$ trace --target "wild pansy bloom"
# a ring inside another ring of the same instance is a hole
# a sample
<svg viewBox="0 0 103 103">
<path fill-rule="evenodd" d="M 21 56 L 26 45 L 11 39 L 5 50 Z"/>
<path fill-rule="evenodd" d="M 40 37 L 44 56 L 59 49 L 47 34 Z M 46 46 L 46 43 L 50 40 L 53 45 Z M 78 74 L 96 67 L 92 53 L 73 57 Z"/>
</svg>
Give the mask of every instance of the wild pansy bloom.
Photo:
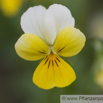
<svg viewBox="0 0 103 103">
<path fill-rule="evenodd" d="M 101 68 L 97 68 L 99 69 L 96 75 L 95 76 L 95 83 L 98 84 L 103 90 L 103 63 Z"/>
<path fill-rule="evenodd" d="M 9 17 L 14 16 L 19 10 L 23 2 L 23 0 L 0 0 L 0 7 L 1 5 L 0 9 L 2 10 L 3 14 Z"/>
<path fill-rule="evenodd" d="M 25 34 L 22 35 L 18 40 L 15 45 L 15 48 L 18 55 L 22 58 L 26 60 L 34 61 L 36 60 L 43 59 L 39 65 L 36 69 L 33 75 L 33 82 L 39 87 L 45 89 L 50 89 L 56 86 L 57 87 L 64 87 L 70 85 L 76 78 L 75 72 L 74 71 L 70 65 L 63 60 L 60 56 L 66 57 L 70 57 L 75 55 L 79 53 L 82 49 L 84 47 L 86 38 L 85 37 L 83 33 L 79 30 L 73 27 L 75 22 L 73 18 L 69 9 L 64 6 L 56 4 L 53 4 L 47 9 L 41 5 L 29 8 L 22 16 L 21 19 L 21 26 Z"/>
</svg>

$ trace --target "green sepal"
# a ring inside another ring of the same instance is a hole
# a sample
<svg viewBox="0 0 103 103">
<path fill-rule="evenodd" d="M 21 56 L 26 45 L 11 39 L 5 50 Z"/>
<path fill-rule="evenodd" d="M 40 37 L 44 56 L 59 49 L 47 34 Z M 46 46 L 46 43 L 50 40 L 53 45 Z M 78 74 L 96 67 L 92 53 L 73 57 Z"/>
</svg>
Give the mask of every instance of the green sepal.
<svg viewBox="0 0 103 103">
<path fill-rule="evenodd" d="M 73 65 L 71 61 L 66 57 L 64 57 L 67 62 L 71 65 Z"/>
</svg>

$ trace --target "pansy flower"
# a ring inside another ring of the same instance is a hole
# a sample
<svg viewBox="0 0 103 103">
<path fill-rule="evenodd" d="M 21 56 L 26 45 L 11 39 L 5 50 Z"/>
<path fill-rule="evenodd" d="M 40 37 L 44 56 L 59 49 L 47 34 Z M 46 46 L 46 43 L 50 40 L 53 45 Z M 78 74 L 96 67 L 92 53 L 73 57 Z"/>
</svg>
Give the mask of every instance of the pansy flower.
<svg viewBox="0 0 103 103">
<path fill-rule="evenodd" d="M 9 17 L 14 16 L 19 10 L 20 9 L 23 2 L 23 0 L 0 0 L 0 9 L 2 10 L 3 14 Z"/>
<path fill-rule="evenodd" d="M 44 7 L 40 5 L 38 6 L 31 7 L 22 15 L 21 20 L 21 26 L 24 32 L 25 32 L 18 40 L 15 45 L 15 48 L 18 55 L 22 58 L 26 60 L 33 61 L 42 59 L 41 63 L 39 65 L 34 72 L 33 76 L 33 80 L 34 84 L 43 89 L 50 89 L 54 87 L 64 87 L 70 85 L 76 78 L 75 72 L 74 71 L 70 65 L 63 60 L 60 56 L 66 57 L 70 57 L 75 55 L 79 53 L 82 49 L 84 47 L 86 38 L 85 37 L 83 33 L 79 30 L 75 28 L 74 27 L 75 21 L 71 14 L 70 10 L 66 7 L 62 5 L 58 4 L 53 4 L 47 9 Z"/>
</svg>

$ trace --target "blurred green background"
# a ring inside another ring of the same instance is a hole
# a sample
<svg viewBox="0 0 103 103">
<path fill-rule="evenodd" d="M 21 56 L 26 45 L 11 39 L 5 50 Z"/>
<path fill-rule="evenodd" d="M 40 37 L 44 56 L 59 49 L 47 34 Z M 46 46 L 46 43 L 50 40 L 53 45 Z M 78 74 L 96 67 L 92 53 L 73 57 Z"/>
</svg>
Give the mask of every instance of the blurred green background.
<svg viewBox="0 0 103 103">
<path fill-rule="evenodd" d="M 82 94 L 87 95 L 94 95 L 94 94 L 98 95 L 103 94 L 103 0 L 23 0 L 21 7 L 18 12 L 14 15 L 9 17 L 6 15 L 4 13 L 1 6 L 0 7 L 0 103 L 60 103 L 60 95 L 78 95 Z M 21 16 L 29 7 L 38 5 L 42 5 L 46 7 L 46 8 L 55 3 L 61 4 L 69 8 L 72 14 L 75 19 L 75 27 L 81 30 L 85 35 L 87 40 L 86 39 L 86 44 L 82 51 L 77 55 L 73 57 L 69 58 L 73 64 L 72 66 L 75 71 L 77 78 L 71 85 L 64 88 L 55 88 L 48 90 L 44 90 L 40 88 L 37 87 L 32 81 L 33 72 L 38 65 L 40 61 L 28 61 L 24 60 L 17 55 L 15 51 L 14 46 L 16 42 L 23 32 L 20 25 L 20 20 Z"/>
</svg>

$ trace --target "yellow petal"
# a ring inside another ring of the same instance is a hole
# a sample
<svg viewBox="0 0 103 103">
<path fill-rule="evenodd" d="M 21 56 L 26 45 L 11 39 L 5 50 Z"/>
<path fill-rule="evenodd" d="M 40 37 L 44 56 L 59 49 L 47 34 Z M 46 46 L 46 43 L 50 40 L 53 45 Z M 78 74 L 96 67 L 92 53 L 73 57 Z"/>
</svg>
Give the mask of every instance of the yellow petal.
<svg viewBox="0 0 103 103">
<path fill-rule="evenodd" d="M 101 68 L 97 73 L 95 77 L 95 81 L 103 90 L 103 70 Z"/>
<path fill-rule="evenodd" d="M 1 0 L 1 8 L 3 12 L 6 16 L 12 16 L 16 14 L 20 8 L 23 1 L 24 0 Z"/>
<path fill-rule="evenodd" d="M 15 45 L 15 49 L 18 55 L 22 58 L 28 60 L 37 60 L 42 59 L 45 55 L 49 53 L 49 47 L 37 36 L 33 34 L 27 33 L 25 34 L 23 34 L 18 40 Z"/>
<path fill-rule="evenodd" d="M 39 87 L 43 89 L 50 89 L 56 86 L 57 87 L 64 87 L 70 85 L 76 78 L 75 73 L 71 66 L 68 64 L 62 59 L 57 55 L 55 54 L 50 54 L 46 56 L 39 65 L 36 69 L 33 76 L 33 82 Z"/>
<path fill-rule="evenodd" d="M 75 72 L 74 71 L 71 66 L 62 59 L 60 57 L 56 57 L 60 60 L 58 61 L 57 62 L 58 65 L 57 66 L 55 62 L 55 66 L 56 70 L 55 68 L 55 75 L 56 73 L 55 78 L 55 85 L 58 87 L 64 87 L 70 85 L 76 78 Z"/>
<path fill-rule="evenodd" d="M 57 53 L 62 56 L 67 57 L 73 56 L 80 52 L 84 46 L 85 44 L 86 39 L 83 33 L 79 30 L 73 27 L 69 26 L 65 28 L 60 32 L 60 33 L 57 38 L 53 47 L 53 51 Z"/>
</svg>

